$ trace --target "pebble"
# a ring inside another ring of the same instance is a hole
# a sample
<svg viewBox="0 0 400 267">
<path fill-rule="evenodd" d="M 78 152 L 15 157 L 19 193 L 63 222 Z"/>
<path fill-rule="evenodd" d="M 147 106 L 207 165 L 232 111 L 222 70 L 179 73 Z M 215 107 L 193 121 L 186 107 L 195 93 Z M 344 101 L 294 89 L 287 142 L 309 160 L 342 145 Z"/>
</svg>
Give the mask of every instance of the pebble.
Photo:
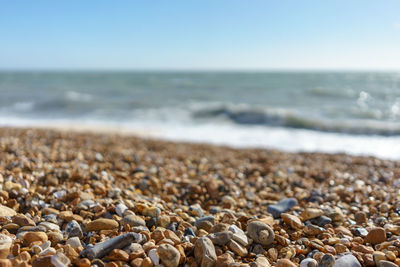
<svg viewBox="0 0 400 267">
<path fill-rule="evenodd" d="M 12 217 L 12 222 L 22 227 L 25 226 L 34 226 L 36 225 L 34 221 L 28 217 L 22 214 L 17 214 Z"/>
<path fill-rule="evenodd" d="M 228 245 L 228 246 L 231 250 L 232 251 L 239 256 L 244 257 L 248 254 L 248 252 L 246 248 L 241 245 L 237 242 L 233 240 L 231 240 Z"/>
<path fill-rule="evenodd" d="M 145 220 L 138 216 L 134 215 L 128 215 L 124 217 L 121 222 L 122 225 L 139 226 L 146 226 L 146 224 Z"/>
<path fill-rule="evenodd" d="M 383 260 L 381 261 L 380 262 L 379 267 L 398 267 L 398 265 L 392 262 L 384 260 Z"/>
<path fill-rule="evenodd" d="M 44 242 L 48 240 L 48 236 L 43 232 L 27 232 L 23 235 L 22 240 L 23 244 L 26 246 L 28 246 L 32 243 L 37 241 Z"/>
<path fill-rule="evenodd" d="M 274 218 L 279 218 L 281 214 L 286 212 L 290 210 L 293 207 L 298 205 L 298 203 L 297 199 L 293 198 L 287 198 L 281 200 L 277 203 L 273 205 L 269 205 L 267 209 L 268 212 L 273 215 Z"/>
<path fill-rule="evenodd" d="M 70 245 L 73 248 L 78 248 L 82 246 L 80 241 L 79 237 L 73 237 L 69 238 L 66 242 L 66 245 Z"/>
<path fill-rule="evenodd" d="M 358 261 L 356 257 L 350 254 L 348 254 L 340 257 L 336 260 L 333 266 L 334 267 L 361 267 L 361 265 L 359 261 Z"/>
<path fill-rule="evenodd" d="M 380 265 L 380 261 L 385 260 L 386 260 L 386 256 L 385 253 L 384 253 L 380 251 L 374 251 L 373 254 L 373 261 L 375 262 L 376 266 L 379 266 Z"/>
<path fill-rule="evenodd" d="M 367 223 L 367 216 L 365 212 L 357 212 L 355 215 L 355 220 L 357 224 L 360 224 Z"/>
<path fill-rule="evenodd" d="M 115 261 L 120 261 L 127 262 L 129 259 L 129 254 L 123 250 L 119 249 L 113 249 L 109 254 L 107 257 L 108 260 Z"/>
<path fill-rule="evenodd" d="M 294 229 L 302 229 L 304 226 L 301 220 L 297 217 L 293 215 L 287 213 L 283 213 L 282 215 L 281 213 L 281 217 L 285 223 L 289 226 Z"/>
<path fill-rule="evenodd" d="M 10 249 L 11 246 L 13 241 L 12 238 L 7 235 L 3 234 L 0 234 L 0 259 L 5 259 L 9 255 Z"/>
<path fill-rule="evenodd" d="M 67 225 L 65 229 L 66 233 L 67 233 L 68 237 L 77 237 L 81 238 L 83 237 L 83 233 L 81 227 L 77 221 L 73 220 L 71 220 Z"/>
<path fill-rule="evenodd" d="M 110 230 L 117 229 L 119 225 L 117 221 L 110 219 L 101 218 L 90 222 L 86 225 L 86 229 L 88 232 L 95 231 L 106 230 Z"/>
<path fill-rule="evenodd" d="M 296 267 L 297 265 L 289 260 L 290 259 L 279 259 L 277 262 L 276 267 Z"/>
<path fill-rule="evenodd" d="M 301 213 L 301 217 L 303 221 L 305 221 L 319 217 L 323 215 L 323 211 L 319 209 L 313 208 L 307 208 Z"/>
<path fill-rule="evenodd" d="M 41 226 L 45 227 L 47 231 L 51 231 L 55 232 L 53 231 L 59 232 L 60 230 L 60 226 L 54 223 L 48 222 L 43 222 L 39 223 L 39 226 Z"/>
<path fill-rule="evenodd" d="M 115 210 L 118 215 L 118 216 L 123 217 L 123 216 L 126 210 L 127 212 L 128 208 L 125 204 L 121 203 L 117 205 L 116 206 Z"/>
<path fill-rule="evenodd" d="M 258 256 L 255 261 L 255 262 L 257 265 L 257 267 L 269 267 L 271 266 L 268 260 L 265 256 Z"/>
<path fill-rule="evenodd" d="M 251 221 L 247 226 L 247 233 L 249 237 L 255 241 L 255 242 L 265 246 L 270 244 L 274 241 L 275 235 L 271 227 L 259 221 Z"/>
<path fill-rule="evenodd" d="M 291 154 L 273 151 L 239 150 L 203 145 L 177 144 L 121 136 L 91 135 L 83 133 L 60 132 L 1 128 L 0 133 L 0 203 L 0 265 L 25 267 L 34 266 L 122 267 L 129 266 L 141 267 L 174 266 L 190 267 L 203 266 L 215 267 L 326 266 L 400 266 L 398 255 L 400 228 L 400 201 L 396 198 L 400 184 L 395 173 L 396 162 L 372 158 L 307 153 Z"/>
<path fill-rule="evenodd" d="M 157 249 L 155 248 L 148 250 L 148 253 L 147 253 L 151 260 L 154 266 L 155 264 L 155 266 L 159 265 L 160 259 L 157 253 Z"/>
<path fill-rule="evenodd" d="M 215 266 L 218 267 L 230 267 L 233 262 L 234 264 L 234 260 L 232 256 L 228 253 L 224 253 L 217 258 Z"/>
<path fill-rule="evenodd" d="M 177 267 L 179 264 L 180 258 L 180 254 L 178 250 L 174 247 L 172 245 L 166 244 L 162 244 L 157 248 L 157 252 L 163 265 L 166 267 Z"/>
<path fill-rule="evenodd" d="M 196 220 L 195 225 L 198 229 L 210 230 L 213 225 L 215 225 L 215 220 L 214 216 L 210 216 L 205 216 L 200 218 Z"/>
<path fill-rule="evenodd" d="M 331 254 L 325 254 L 321 259 L 318 265 L 318 267 L 330 267 L 334 265 L 335 261 L 335 259 L 333 255 Z"/>
<path fill-rule="evenodd" d="M 9 216 L 11 217 L 12 216 L 16 215 L 16 211 L 6 206 L 0 204 L 0 217 Z"/>
<path fill-rule="evenodd" d="M 378 227 L 371 230 L 366 237 L 365 240 L 366 243 L 369 243 L 374 245 L 379 244 L 385 241 L 386 241 L 386 232 L 384 228 Z"/>
<path fill-rule="evenodd" d="M 318 266 L 318 262 L 315 259 L 311 258 L 307 258 L 303 260 L 300 263 L 300 267 L 316 267 Z"/>
<path fill-rule="evenodd" d="M 206 237 L 199 237 L 195 243 L 194 248 L 194 253 L 197 264 L 201 267 L 212 267 L 215 265 L 217 258 L 214 245 L 210 239 Z"/>
<path fill-rule="evenodd" d="M 81 255 L 90 259 L 99 258 L 101 258 L 106 255 L 114 249 L 120 249 L 125 247 L 133 242 L 137 239 L 137 234 L 135 233 L 127 233 L 122 235 L 115 237 L 112 238 L 100 243 L 98 243 L 93 247 L 88 247 L 83 251 L 82 251 Z"/>
<path fill-rule="evenodd" d="M 220 232 L 211 234 L 208 236 L 212 242 L 216 245 L 222 246 L 227 244 L 233 237 L 234 234 L 230 231 L 223 231 L 225 232 Z"/>
<path fill-rule="evenodd" d="M 325 227 L 325 225 L 330 224 L 332 223 L 332 219 L 326 216 L 319 216 L 321 217 L 316 217 L 318 218 L 311 219 L 311 223 L 317 225 L 321 227 Z"/>
<path fill-rule="evenodd" d="M 58 252 L 58 253 L 52 256 L 51 257 L 51 262 L 54 266 L 55 267 L 66 267 L 70 265 L 71 263 L 70 259 L 62 253 L 60 252 Z"/>
</svg>

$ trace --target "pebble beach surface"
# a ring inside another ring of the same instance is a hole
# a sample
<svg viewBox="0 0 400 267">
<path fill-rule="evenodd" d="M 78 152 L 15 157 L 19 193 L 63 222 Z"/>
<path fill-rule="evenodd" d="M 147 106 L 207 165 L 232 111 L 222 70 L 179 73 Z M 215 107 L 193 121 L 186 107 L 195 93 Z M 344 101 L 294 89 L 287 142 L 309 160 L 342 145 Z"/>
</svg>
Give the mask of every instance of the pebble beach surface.
<svg viewBox="0 0 400 267">
<path fill-rule="evenodd" d="M 369 157 L 358 157 L 343 155 L 294 153 L 249 149 L 236 149 L 214 146 L 165 142 L 110 134 L 74 133 L 63 131 L 2 128 L 0 135 L 0 267 L 17 266 L 80 266 L 124 266 L 145 267 L 160 266 L 215 267 L 319 266 L 323 267 L 370 266 L 400 266 L 400 163 Z"/>
</svg>

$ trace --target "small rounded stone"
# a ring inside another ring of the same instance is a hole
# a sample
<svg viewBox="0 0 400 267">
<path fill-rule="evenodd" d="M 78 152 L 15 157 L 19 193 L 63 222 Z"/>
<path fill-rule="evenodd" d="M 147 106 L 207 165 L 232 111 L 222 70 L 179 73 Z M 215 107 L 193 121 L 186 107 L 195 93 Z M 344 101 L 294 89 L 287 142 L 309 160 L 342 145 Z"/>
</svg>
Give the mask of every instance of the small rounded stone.
<svg viewBox="0 0 400 267">
<path fill-rule="evenodd" d="M 247 230 L 248 236 L 256 242 L 262 245 L 268 245 L 272 243 L 274 241 L 275 235 L 272 229 L 267 225 L 259 221 L 251 221 L 247 226 Z"/>
<path fill-rule="evenodd" d="M 157 248 L 157 252 L 159 256 L 162 263 L 167 267 L 177 267 L 179 264 L 180 258 L 180 254 L 178 250 L 176 248 L 169 244 L 162 244 Z"/>
</svg>

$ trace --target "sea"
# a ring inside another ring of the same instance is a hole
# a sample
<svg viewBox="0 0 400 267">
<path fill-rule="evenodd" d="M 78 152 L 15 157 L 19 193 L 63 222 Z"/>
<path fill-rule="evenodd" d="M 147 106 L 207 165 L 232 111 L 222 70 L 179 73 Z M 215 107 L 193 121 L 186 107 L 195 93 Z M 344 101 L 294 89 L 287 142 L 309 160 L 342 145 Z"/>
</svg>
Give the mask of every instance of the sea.
<svg viewBox="0 0 400 267">
<path fill-rule="evenodd" d="M 319 152 L 374 156 L 386 159 L 400 159 L 400 72 L 340 72 L 284 71 L 254 72 L 200 71 L 196 72 L 148 71 L 48 71 L 1 71 L 0 76 L 0 126 L 25 127 L 70 127 L 85 129 L 111 129 L 146 137 L 177 141 L 215 144 L 236 147 L 276 149 L 292 152 Z"/>
</svg>

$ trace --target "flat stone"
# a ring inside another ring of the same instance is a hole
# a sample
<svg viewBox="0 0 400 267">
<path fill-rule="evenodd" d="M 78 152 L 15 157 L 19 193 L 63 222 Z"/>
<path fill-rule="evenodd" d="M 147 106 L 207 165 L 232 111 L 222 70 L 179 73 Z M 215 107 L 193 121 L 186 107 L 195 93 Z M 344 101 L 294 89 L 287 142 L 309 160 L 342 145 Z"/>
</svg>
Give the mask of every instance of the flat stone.
<svg viewBox="0 0 400 267">
<path fill-rule="evenodd" d="M 69 238 L 66 242 L 66 245 L 70 245 L 73 248 L 78 248 L 82 246 L 81 242 L 80 241 L 79 237 L 75 236 L 77 237 L 73 237 Z"/>
<path fill-rule="evenodd" d="M 351 254 L 347 254 L 347 255 L 342 256 L 337 259 L 334 264 L 333 267 L 361 267 L 361 265 L 359 261 L 358 261 L 356 257 Z"/>
<path fill-rule="evenodd" d="M 326 216 L 321 216 L 313 219 L 311 219 L 311 223 L 317 225 L 321 227 L 323 227 L 328 224 L 331 224 L 332 223 L 332 219 Z"/>
<path fill-rule="evenodd" d="M 17 214 L 16 211 L 6 206 L 0 204 L 0 217 L 5 216 L 10 216 L 10 217 L 15 215 Z"/>
<path fill-rule="evenodd" d="M 323 211 L 321 209 L 311 208 L 306 208 L 300 215 L 303 221 L 305 221 L 319 217 L 323 215 Z"/>
<path fill-rule="evenodd" d="M 215 265 L 217 258 L 214 246 L 212 242 L 209 238 L 205 237 L 201 237 L 197 239 L 195 243 L 194 250 L 195 259 L 197 263 L 200 267 L 212 267 Z"/>
<path fill-rule="evenodd" d="M 22 214 L 17 214 L 12 217 L 12 222 L 16 224 L 17 224 L 22 227 L 25 226 L 36 226 L 35 222 L 33 220 L 26 216 Z"/>
<path fill-rule="evenodd" d="M 225 232 L 220 232 L 211 234 L 208 236 L 212 242 L 216 245 L 222 246 L 227 244 L 232 238 L 234 234 L 232 232 L 228 231 L 223 231 Z"/>
<path fill-rule="evenodd" d="M 93 231 L 108 230 L 112 230 L 117 229 L 119 225 L 117 221 L 110 219 L 101 218 L 90 222 L 86 225 L 86 230 L 89 232 Z"/>
<path fill-rule="evenodd" d="M 42 226 L 46 228 L 46 230 L 51 231 L 60 231 L 60 226 L 56 224 L 49 222 L 42 222 L 37 226 Z"/>
<path fill-rule="evenodd" d="M 298 230 L 298 229 L 302 229 L 304 226 L 301 220 L 297 217 L 293 215 L 287 213 L 283 213 L 282 215 L 281 213 L 281 217 L 286 224 L 292 228 Z"/>
<path fill-rule="evenodd" d="M 229 249 L 239 256 L 244 257 L 248 254 L 248 252 L 246 248 L 242 246 L 237 242 L 235 240 L 231 240 L 228 245 Z"/>
<path fill-rule="evenodd" d="M 121 220 L 121 224 L 123 225 L 138 226 L 146 226 L 146 221 L 139 216 L 135 215 L 127 215 Z"/>
<path fill-rule="evenodd" d="M 157 248 L 157 252 L 159 256 L 161 261 L 164 265 L 166 267 L 177 267 L 179 264 L 180 258 L 180 254 L 178 250 L 173 246 L 168 244 L 162 244 Z"/>
<path fill-rule="evenodd" d="M 374 249 L 372 247 L 364 246 L 366 245 L 357 244 L 352 247 L 352 250 L 363 253 L 368 254 L 372 254 L 374 253 Z"/>
<path fill-rule="evenodd" d="M 273 215 L 274 218 L 279 218 L 281 214 L 286 212 L 290 210 L 293 207 L 297 205 L 298 205 L 298 203 L 297 199 L 293 198 L 288 198 L 280 200 L 278 203 L 271 205 L 269 205 L 267 209 L 268 212 Z"/>
<path fill-rule="evenodd" d="M 368 234 L 365 240 L 366 243 L 369 243 L 375 245 L 375 244 L 379 244 L 385 241 L 386 241 L 386 232 L 384 228 L 376 227 L 378 228 L 373 228 Z"/>
</svg>

